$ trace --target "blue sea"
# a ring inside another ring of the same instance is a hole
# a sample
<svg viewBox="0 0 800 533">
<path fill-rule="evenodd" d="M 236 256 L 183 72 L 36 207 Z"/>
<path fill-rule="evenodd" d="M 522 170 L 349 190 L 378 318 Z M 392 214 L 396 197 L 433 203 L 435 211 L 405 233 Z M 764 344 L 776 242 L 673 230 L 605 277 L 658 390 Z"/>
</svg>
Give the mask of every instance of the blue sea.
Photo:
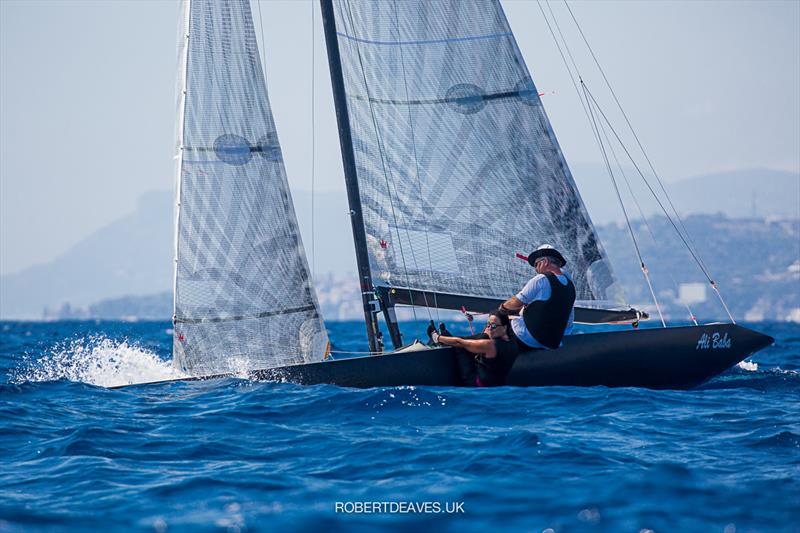
<svg viewBox="0 0 800 533">
<path fill-rule="evenodd" d="M 800 531 L 800 325 L 773 323 L 751 325 L 775 338 L 777 344 L 693 391 L 557 387 L 477 389 L 407 387 L 360 390 L 231 379 L 134 386 L 114 391 L 100 386 L 165 378 L 174 374 L 169 365 L 172 332 L 169 323 L 73 322 L 34 323 L 4 322 L 0 324 L 0 531 L 374 531 L 450 531 L 483 533 L 499 530 L 539 532 L 745 532 Z M 342 352 L 366 349 L 362 323 L 329 323 L 334 350 Z M 424 323 L 404 326 L 406 331 L 424 331 Z"/>
</svg>

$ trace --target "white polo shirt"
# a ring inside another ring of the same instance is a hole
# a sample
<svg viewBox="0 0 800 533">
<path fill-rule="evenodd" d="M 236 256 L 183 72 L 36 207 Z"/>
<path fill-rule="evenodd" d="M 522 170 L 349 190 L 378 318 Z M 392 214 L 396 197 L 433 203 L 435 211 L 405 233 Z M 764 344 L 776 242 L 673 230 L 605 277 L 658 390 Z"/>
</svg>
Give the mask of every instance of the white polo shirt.
<svg viewBox="0 0 800 533">
<path fill-rule="evenodd" d="M 530 280 L 516 296 L 523 304 L 527 305 L 535 301 L 547 301 L 551 296 L 552 291 L 549 282 L 544 274 L 538 274 Z M 511 323 L 512 329 L 519 339 L 532 348 L 549 349 L 536 340 L 528 331 L 522 317 L 522 311 L 518 317 L 511 317 Z M 566 335 L 570 334 L 573 328 L 574 316 L 574 306 L 570 313 L 564 333 Z M 563 285 L 567 285 L 568 276 L 564 275 L 556 275 L 557 280 Z"/>
</svg>

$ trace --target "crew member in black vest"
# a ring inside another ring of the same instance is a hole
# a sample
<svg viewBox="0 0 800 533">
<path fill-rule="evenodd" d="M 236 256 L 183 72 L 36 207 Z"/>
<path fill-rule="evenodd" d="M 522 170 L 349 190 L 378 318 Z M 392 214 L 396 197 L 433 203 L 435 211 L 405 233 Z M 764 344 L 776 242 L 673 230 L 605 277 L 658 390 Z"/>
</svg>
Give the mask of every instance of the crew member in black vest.
<svg viewBox="0 0 800 533">
<path fill-rule="evenodd" d="M 518 348 L 516 343 L 510 336 L 510 323 L 508 314 L 493 311 L 489 316 L 483 333 L 467 338 L 451 336 L 444 330 L 445 334 L 441 334 L 431 326 L 428 331 L 433 343 L 456 347 L 456 356 L 461 384 L 465 386 L 490 387 L 504 385 L 518 354 Z"/>
<path fill-rule="evenodd" d="M 500 306 L 500 310 L 513 315 L 518 313 L 520 316 L 512 317 L 510 333 L 515 339 L 521 351 L 533 349 L 555 349 L 560 346 L 564 335 L 571 333 L 574 317 L 574 305 L 576 294 L 574 285 L 562 268 L 566 265 L 566 261 L 560 252 L 549 245 L 542 245 L 528 256 L 528 261 L 537 273 L 517 295 L 513 296 Z"/>
</svg>

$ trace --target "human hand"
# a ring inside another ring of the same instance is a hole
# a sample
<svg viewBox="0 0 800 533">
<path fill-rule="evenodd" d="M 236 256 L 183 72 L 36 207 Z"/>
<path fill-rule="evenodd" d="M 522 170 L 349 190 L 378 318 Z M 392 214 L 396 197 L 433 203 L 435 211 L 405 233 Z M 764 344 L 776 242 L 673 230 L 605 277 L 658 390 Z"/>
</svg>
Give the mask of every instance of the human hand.
<svg viewBox="0 0 800 533">
<path fill-rule="evenodd" d="M 438 334 L 435 326 L 433 321 L 431 320 L 427 328 L 426 332 L 429 338 L 429 344 L 436 344 L 438 340 Z M 436 335 L 436 341 L 433 336 L 435 333 Z"/>
</svg>

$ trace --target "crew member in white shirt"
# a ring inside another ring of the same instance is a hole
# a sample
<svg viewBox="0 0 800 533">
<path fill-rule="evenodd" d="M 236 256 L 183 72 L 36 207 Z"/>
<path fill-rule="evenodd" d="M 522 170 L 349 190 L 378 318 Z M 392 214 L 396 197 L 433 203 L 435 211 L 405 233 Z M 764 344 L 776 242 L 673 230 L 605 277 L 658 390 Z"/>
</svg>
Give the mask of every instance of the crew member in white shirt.
<svg viewBox="0 0 800 533">
<path fill-rule="evenodd" d="M 567 262 L 559 251 L 549 245 L 542 245 L 529 255 L 528 261 L 538 273 L 523 288 L 519 293 L 509 299 L 500 306 L 500 310 L 512 315 L 519 314 L 511 320 L 511 330 L 521 350 L 542 349 L 555 349 L 559 347 L 564 335 L 571 333 L 574 319 L 574 305 L 576 293 L 574 285 L 563 269 Z"/>
</svg>

